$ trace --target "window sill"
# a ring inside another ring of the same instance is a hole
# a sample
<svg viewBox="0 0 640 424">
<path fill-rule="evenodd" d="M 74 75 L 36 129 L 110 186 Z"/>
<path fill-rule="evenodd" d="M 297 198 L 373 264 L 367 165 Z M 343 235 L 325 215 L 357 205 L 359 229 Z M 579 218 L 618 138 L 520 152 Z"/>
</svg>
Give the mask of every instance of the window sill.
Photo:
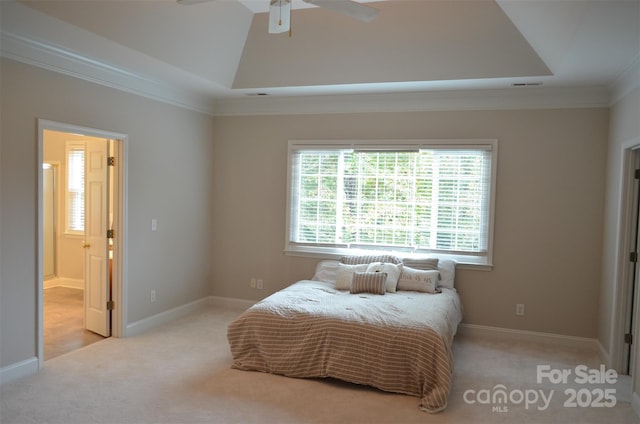
<svg viewBox="0 0 640 424">
<path fill-rule="evenodd" d="M 351 249 L 321 248 L 317 247 L 312 249 L 298 248 L 286 248 L 283 253 L 288 256 L 311 258 L 315 258 L 319 260 L 339 260 L 341 257 L 351 255 L 364 255 L 389 254 L 401 257 L 408 257 L 412 256 L 421 257 L 435 257 L 443 259 L 450 259 L 456 261 L 456 269 L 462 270 L 493 271 L 493 264 L 490 262 L 483 262 L 485 258 L 477 257 L 475 261 L 471 258 L 457 255 L 435 254 L 422 254 L 418 256 L 414 254 L 410 254 L 402 252 L 374 251 L 355 250 Z"/>
</svg>

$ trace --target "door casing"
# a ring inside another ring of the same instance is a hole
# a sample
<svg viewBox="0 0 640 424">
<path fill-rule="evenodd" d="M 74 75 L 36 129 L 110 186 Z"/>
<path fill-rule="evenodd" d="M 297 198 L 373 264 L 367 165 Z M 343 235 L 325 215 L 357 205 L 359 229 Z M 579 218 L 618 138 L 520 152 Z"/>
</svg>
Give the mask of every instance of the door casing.
<svg viewBox="0 0 640 424">
<path fill-rule="evenodd" d="M 611 349 L 608 356 L 609 366 L 621 374 L 628 373 L 634 376 L 638 371 L 638 363 L 637 359 L 638 351 L 637 346 L 640 341 L 638 329 L 638 308 L 640 295 L 639 290 L 635 290 L 633 302 L 628 297 L 633 291 L 631 285 L 635 284 L 633 272 L 633 265 L 628 257 L 635 247 L 633 241 L 635 239 L 634 228 L 635 211 L 634 174 L 636 167 L 637 151 L 640 147 L 640 138 L 629 141 L 622 146 L 621 155 L 622 168 L 620 174 L 622 186 L 620 194 L 619 213 L 620 225 L 617 237 L 617 253 L 616 276 L 613 288 L 613 320 L 611 324 Z M 634 341 L 630 351 L 624 341 L 624 333 L 630 331 Z M 629 329 L 630 318 L 634 322 Z M 632 308 L 634 316 L 631 318 Z M 635 308 L 631 307 L 635 302 Z"/>
<path fill-rule="evenodd" d="M 84 127 L 41 119 L 38 119 L 37 167 L 38 171 L 37 181 L 38 185 L 36 198 L 38 219 L 37 220 L 37 245 L 38 251 L 36 268 L 37 288 L 36 292 L 37 330 L 37 353 L 39 370 L 44 366 L 43 303 L 43 179 L 42 165 L 44 152 L 44 131 L 47 130 L 79 134 L 106 139 L 115 140 L 113 153 L 116 158 L 116 165 L 114 169 L 113 226 L 116 236 L 113 240 L 113 255 L 112 282 L 113 286 L 112 299 L 115 303 L 115 307 L 112 312 L 112 337 L 121 337 L 125 336 L 127 301 L 127 266 L 126 262 L 127 240 L 127 220 L 126 200 L 127 189 L 126 178 L 127 174 L 126 163 L 128 144 L 128 135 L 120 133 Z"/>
</svg>

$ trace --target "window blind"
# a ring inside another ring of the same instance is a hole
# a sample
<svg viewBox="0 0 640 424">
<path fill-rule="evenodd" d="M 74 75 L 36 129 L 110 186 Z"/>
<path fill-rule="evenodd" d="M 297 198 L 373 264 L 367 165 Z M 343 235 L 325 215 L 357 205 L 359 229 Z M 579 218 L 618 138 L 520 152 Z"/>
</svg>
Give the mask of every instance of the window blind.
<svg viewBox="0 0 640 424">
<path fill-rule="evenodd" d="M 84 168 L 84 157 L 85 153 L 83 147 L 72 146 L 67 149 L 67 209 L 66 220 L 68 232 L 84 232 Z"/>
<path fill-rule="evenodd" d="M 436 252 L 463 255 L 486 256 L 489 248 L 492 177 L 492 145 L 464 146 L 446 146 L 412 148 L 384 146 L 350 148 L 330 147 L 325 148 L 298 146 L 291 151 L 290 212 L 289 243 L 294 245 L 372 249 L 405 250 L 415 252 Z"/>
</svg>

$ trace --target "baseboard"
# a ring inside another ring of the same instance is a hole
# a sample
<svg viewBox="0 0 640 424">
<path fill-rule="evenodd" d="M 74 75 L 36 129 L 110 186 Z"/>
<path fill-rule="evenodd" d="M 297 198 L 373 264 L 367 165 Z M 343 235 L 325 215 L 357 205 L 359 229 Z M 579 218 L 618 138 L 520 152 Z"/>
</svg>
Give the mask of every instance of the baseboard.
<svg viewBox="0 0 640 424">
<path fill-rule="evenodd" d="M 177 307 L 143 319 L 127 325 L 125 331 L 124 337 L 129 337 L 141 334 L 155 327 L 183 317 L 209 304 L 209 298 L 203 298 Z"/>
<path fill-rule="evenodd" d="M 631 402 L 632 408 L 636 415 L 640 417 L 640 397 L 636 392 L 632 392 L 632 397 Z"/>
<path fill-rule="evenodd" d="M 22 378 L 27 376 L 36 374 L 39 370 L 38 357 L 33 357 L 26 360 L 15 363 L 0 369 L 0 385 Z"/>
<path fill-rule="evenodd" d="M 75 279 L 60 277 L 55 278 L 48 280 L 43 281 L 43 289 L 46 289 L 56 287 L 64 287 L 84 290 L 84 279 Z"/>
<path fill-rule="evenodd" d="M 596 339 L 596 343 L 598 351 L 598 354 L 602 362 L 607 368 L 608 369 L 612 369 L 616 368 L 613 365 L 609 354 L 601 343 L 600 340 Z"/>
<path fill-rule="evenodd" d="M 215 296 L 209 296 L 209 304 L 216 306 L 236 308 L 246 310 L 252 306 L 257 302 L 253 301 L 244 299 L 221 297 Z"/>
<path fill-rule="evenodd" d="M 597 341 L 596 339 L 548 333 L 536 332 L 503 328 L 470 324 L 459 324 L 458 334 L 469 336 L 488 337 L 509 340 L 526 341 L 538 343 L 546 343 L 596 352 L 598 352 Z"/>
<path fill-rule="evenodd" d="M 43 283 L 43 289 L 47 289 L 60 286 L 60 279 L 58 278 L 51 278 L 53 279 L 44 280 Z"/>
<path fill-rule="evenodd" d="M 555 345 L 559 345 L 597 352 L 605 365 L 609 366 L 609 357 L 605 350 L 597 339 L 586 338 L 580 337 L 528 331 L 477 325 L 464 323 L 459 325 L 458 334 L 473 336 L 500 338 L 507 340 L 513 340 L 530 341 L 540 343 L 551 343 Z M 255 301 L 233 298 L 209 296 L 209 305 L 228 307 L 233 307 L 241 309 L 247 309 L 256 303 Z"/>
</svg>

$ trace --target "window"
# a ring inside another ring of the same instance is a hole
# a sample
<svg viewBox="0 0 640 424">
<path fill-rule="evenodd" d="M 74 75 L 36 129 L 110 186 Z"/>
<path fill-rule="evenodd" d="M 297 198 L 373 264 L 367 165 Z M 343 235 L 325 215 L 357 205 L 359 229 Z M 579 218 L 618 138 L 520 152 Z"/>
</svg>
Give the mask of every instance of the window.
<svg viewBox="0 0 640 424">
<path fill-rule="evenodd" d="M 71 234 L 84 235 L 84 170 L 85 148 L 84 143 L 72 142 L 67 142 L 66 146 L 67 186 L 66 197 L 65 232 Z"/>
<path fill-rule="evenodd" d="M 429 253 L 452 257 L 463 263 L 491 265 L 493 199 L 497 150 L 497 140 L 463 140 L 452 141 L 386 142 L 382 144 L 359 142 L 345 142 L 341 144 L 323 144 L 319 142 L 293 141 L 289 143 L 289 198 L 286 252 L 292 254 L 342 255 L 374 250 L 410 253 Z"/>
</svg>

